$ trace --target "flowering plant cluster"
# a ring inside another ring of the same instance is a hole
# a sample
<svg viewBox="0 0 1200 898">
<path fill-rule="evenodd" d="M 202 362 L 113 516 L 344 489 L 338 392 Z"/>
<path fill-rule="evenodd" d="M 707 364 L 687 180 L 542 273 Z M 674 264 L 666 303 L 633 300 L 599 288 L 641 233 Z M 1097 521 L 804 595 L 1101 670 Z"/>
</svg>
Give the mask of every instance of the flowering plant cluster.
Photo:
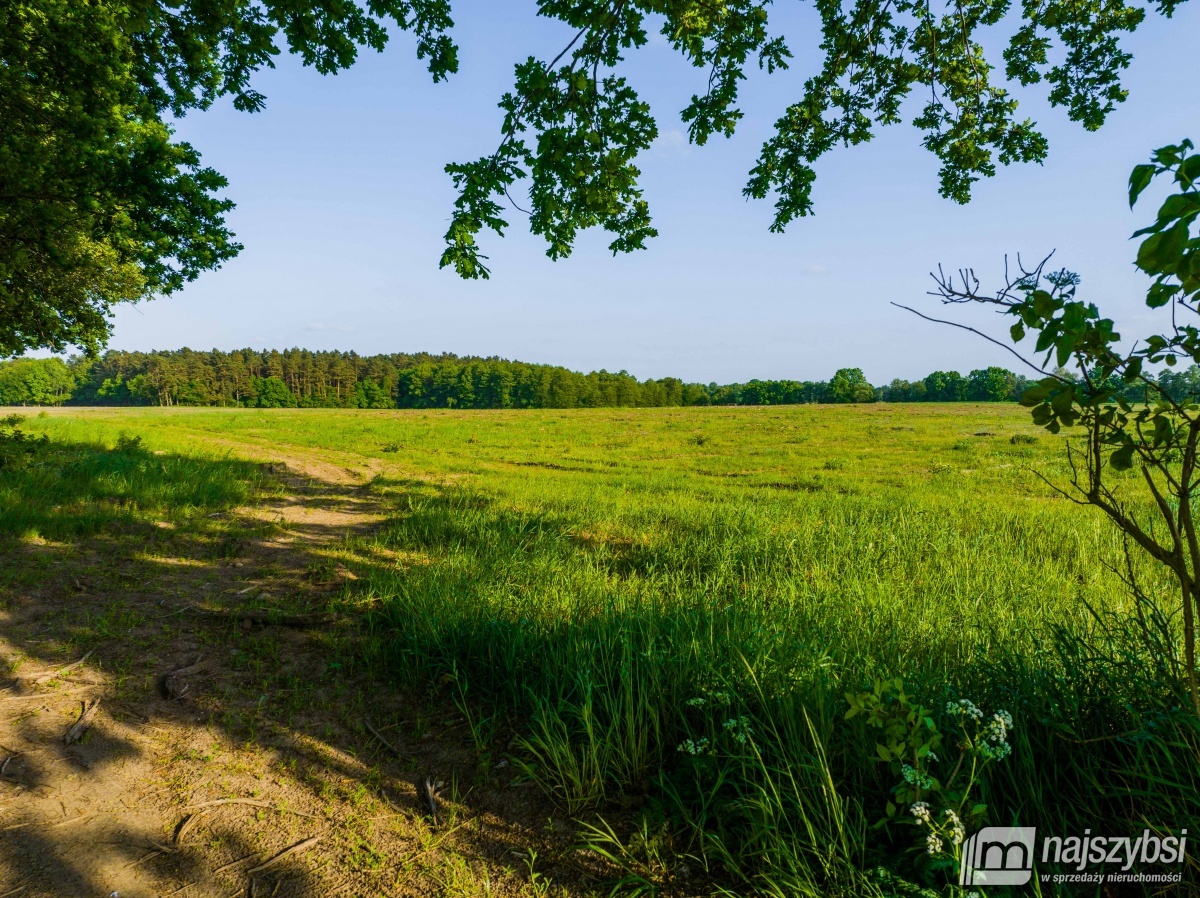
<svg viewBox="0 0 1200 898">
<path fill-rule="evenodd" d="M 701 695 L 686 700 L 683 705 L 695 712 L 692 716 L 701 718 L 709 732 L 708 736 L 687 738 L 676 747 L 679 752 L 694 757 L 717 754 L 718 745 L 724 741 L 728 747 L 750 745 L 754 731 L 747 716 L 733 713 L 734 697 L 728 692 L 704 689 Z"/>
<path fill-rule="evenodd" d="M 687 738 L 678 746 L 677 750 L 694 757 L 700 756 L 711 752 L 709 739 L 705 737 L 695 739 Z"/>
<path fill-rule="evenodd" d="M 695 708 L 716 707 L 728 707 L 732 702 L 732 697 L 728 692 L 704 689 L 702 695 L 689 699 L 684 703 L 689 707 Z"/>
<path fill-rule="evenodd" d="M 880 740 L 875 743 L 876 760 L 887 764 L 897 779 L 886 806 L 886 817 L 877 825 L 884 826 L 893 821 L 917 827 L 923 866 L 929 869 L 957 868 L 967 826 L 981 824 L 988 806 L 973 800 L 982 771 L 988 764 L 1003 760 L 1011 753 L 1010 735 L 1013 728 L 1012 716 L 1001 709 L 989 716 L 967 698 L 947 702 L 940 717 L 907 694 L 900 679 L 878 680 L 870 691 L 847 695 L 849 707 L 845 718 L 863 717 L 868 726 L 879 731 Z"/>
<path fill-rule="evenodd" d="M 946 714 L 953 719 L 961 720 L 963 735 L 965 739 L 964 748 L 968 748 L 985 761 L 1003 760 L 1012 752 L 1008 737 L 1013 727 L 1012 717 L 1007 711 L 1001 710 L 996 712 L 984 723 L 984 713 L 966 698 L 955 701 L 948 702 L 946 706 Z"/>
</svg>

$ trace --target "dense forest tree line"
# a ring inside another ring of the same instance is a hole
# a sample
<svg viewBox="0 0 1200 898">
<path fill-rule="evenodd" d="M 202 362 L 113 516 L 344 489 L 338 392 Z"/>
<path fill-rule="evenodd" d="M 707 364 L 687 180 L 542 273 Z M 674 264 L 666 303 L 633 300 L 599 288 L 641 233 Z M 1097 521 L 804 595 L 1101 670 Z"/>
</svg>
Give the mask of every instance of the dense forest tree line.
<svg viewBox="0 0 1200 898">
<path fill-rule="evenodd" d="M 829 381 L 756 380 L 731 385 L 685 383 L 676 378 L 638 380 L 624 371 L 580 373 L 557 366 L 447 354 L 401 353 L 364 357 L 351 352 L 275 351 L 240 350 L 231 352 L 180 350 L 143 353 L 110 351 L 96 359 L 17 359 L 0 363 L 0 405 L 150 405 L 175 406 L 395 408 L 524 408 L 649 407 L 709 405 L 777 405 L 805 403 L 1015 401 L 1029 383 L 1024 377 L 999 367 L 974 370 L 965 376 L 955 371 L 936 371 L 917 381 L 895 380 L 883 387 L 872 386 L 859 368 L 839 369 Z M 1200 395 L 1200 368 L 1194 366 L 1182 372 L 1164 370 L 1157 379 L 1175 398 Z M 1122 390 L 1130 401 L 1141 400 L 1141 388 L 1129 385 Z"/>
</svg>

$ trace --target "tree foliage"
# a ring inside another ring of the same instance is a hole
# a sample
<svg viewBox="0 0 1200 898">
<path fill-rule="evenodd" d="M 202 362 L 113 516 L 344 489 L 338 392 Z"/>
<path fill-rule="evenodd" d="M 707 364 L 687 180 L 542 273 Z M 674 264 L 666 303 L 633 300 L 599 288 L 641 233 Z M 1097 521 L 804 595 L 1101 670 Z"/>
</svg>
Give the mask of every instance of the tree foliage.
<svg viewBox="0 0 1200 898">
<path fill-rule="evenodd" d="M 1131 60 L 1119 39 L 1143 22 L 1148 7 L 1119 0 L 1056 0 L 1013 4 L 1006 0 L 955 0 L 937 6 L 926 0 L 815 0 L 821 20 L 821 70 L 805 82 L 801 96 L 783 112 L 749 176 L 744 193 L 753 198 L 775 197 L 774 231 L 813 211 L 814 164 L 834 147 L 870 141 L 879 127 L 903 121 L 911 98 L 917 105 L 910 121 L 923 132 L 923 143 L 940 161 L 940 193 L 956 202 L 967 202 L 974 182 L 995 174 L 998 163 L 1044 160 L 1048 142 L 1032 121 L 1019 117 L 1017 102 L 1000 84 L 1001 77 L 1025 86 L 1046 82 L 1049 100 L 1090 131 L 1098 128 L 1126 94 L 1119 77 Z M 441 262 L 469 279 L 489 276 L 477 239 L 485 228 L 502 235 L 508 224 L 505 202 L 520 210 L 510 191 L 520 180 L 529 179 L 530 230 L 546 239 L 551 259 L 569 255 L 578 229 L 599 225 L 611 232 L 613 253 L 643 248 L 655 233 L 639 184 L 635 157 L 657 137 L 657 123 L 619 69 L 631 52 L 647 44 L 653 29 L 702 74 L 690 103 L 680 112 L 691 142 L 703 146 L 713 135 L 732 136 L 743 117 L 739 93 L 751 65 L 770 72 L 788 68 L 792 55 L 788 40 L 769 25 L 770 0 L 539 0 L 539 14 L 567 23 L 573 34 L 563 50 L 549 62 L 532 57 L 517 65 L 513 87 L 500 101 L 504 116 L 497 150 L 474 161 L 446 167 L 459 191 Z M 1009 28 L 1000 58 L 989 58 L 981 42 L 984 32 Z M 1169 17 L 1180 0 L 1158 0 L 1153 9 Z"/>
<path fill-rule="evenodd" d="M 835 403 L 847 403 L 872 401 L 875 397 L 875 391 L 868 381 L 860 368 L 844 368 L 837 371 L 828 386 L 828 400 Z"/>
<path fill-rule="evenodd" d="M 214 195 L 226 184 L 221 175 L 200 165 L 198 154 L 187 144 L 176 142 L 135 80 L 136 52 L 130 33 L 130 9 L 114 4 L 37 0 L 0 4 L 0 355 L 16 354 L 29 347 L 48 347 L 59 351 L 72 344 L 94 349 L 108 337 L 107 314 L 114 303 L 172 291 L 238 251 L 221 219 L 232 204 Z"/>
<path fill-rule="evenodd" d="M 558 366 L 532 364 L 501 359 L 398 353 L 365 357 L 349 352 L 313 352 L 308 350 L 207 352 L 186 350 L 146 353 L 109 351 L 96 360 L 76 359 L 74 365 L 77 384 L 69 399 L 72 404 L 263 407 L 420 408 L 565 408 L 611 406 L 646 407 L 684 404 L 696 395 L 675 378 L 640 380 L 624 372 L 580 374 Z M 20 362 L 0 363 L 0 379 L 6 367 Z"/>
<path fill-rule="evenodd" d="M 0 406 L 21 406 L 25 405 L 48 406 L 59 405 L 70 398 L 76 386 L 75 373 L 59 358 L 45 359 L 20 359 L 0 364 Z"/>
<path fill-rule="evenodd" d="M 371 0 L 370 4 L 231 0 L 17 0 L 0 4 L 0 357 L 39 347 L 61 351 L 70 344 L 94 351 L 106 342 L 112 305 L 175 292 L 201 272 L 217 267 L 240 250 L 224 220 L 233 203 L 220 195 L 227 180 L 202 164 L 197 150 L 175 139 L 167 118 L 210 106 L 220 96 L 231 96 L 235 107 L 250 111 L 261 108 L 264 98 L 251 87 L 251 75 L 286 47 L 322 72 L 332 72 L 353 62 L 359 47 L 383 48 L 389 24 L 412 31 L 435 79 L 456 70 L 455 50 L 445 33 L 450 24 L 447 0 Z"/>
<path fill-rule="evenodd" d="M 839 369 L 829 381 L 763 380 L 726 384 L 687 383 L 675 377 L 640 380 L 623 371 L 579 373 L 560 366 L 448 354 L 396 353 L 364 357 L 352 352 L 290 350 L 107 352 L 97 358 L 74 358 L 69 367 L 57 359 L 0 361 L 0 404 L 154 405 L 179 406 L 394 408 L 522 408 L 647 407 L 714 405 L 761 406 L 818 403 L 966 401 L 977 402 L 1016 401 L 1029 382 L 1024 378 L 998 366 L 962 374 L 940 371 L 911 382 L 898 379 L 883 387 L 873 387 L 859 369 Z M 1174 397 L 1200 396 L 1200 366 L 1182 373 L 1164 373 L 1161 381 Z M 929 390 L 925 384 L 944 381 L 966 385 L 966 392 Z M 40 384 L 55 382 L 51 401 L 33 397 L 48 395 Z"/>
</svg>

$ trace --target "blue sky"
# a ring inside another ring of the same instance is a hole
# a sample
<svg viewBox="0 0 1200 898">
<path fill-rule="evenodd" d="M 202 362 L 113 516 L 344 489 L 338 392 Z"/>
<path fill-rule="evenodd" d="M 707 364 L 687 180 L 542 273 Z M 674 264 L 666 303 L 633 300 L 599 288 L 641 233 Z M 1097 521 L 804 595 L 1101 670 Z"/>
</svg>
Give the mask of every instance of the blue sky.
<svg viewBox="0 0 1200 898">
<path fill-rule="evenodd" d="M 704 80 L 659 40 L 633 55 L 626 73 L 658 117 L 661 137 L 639 163 L 659 236 L 644 252 L 613 258 L 602 231 L 583 234 L 571 259 L 551 263 L 516 211 L 507 238 L 483 235 L 493 279 L 467 282 L 436 266 L 454 194 L 443 164 L 476 158 L 495 147 L 499 132 L 498 96 L 511 85 L 513 63 L 530 55 L 551 59 L 564 44 L 564 27 L 535 17 L 532 2 L 458 2 L 454 5 L 462 69 L 447 83 L 433 85 L 403 33 L 381 54 L 366 52 L 348 72 L 326 78 L 286 57 L 256 80 L 268 99 L 265 112 L 247 116 L 225 104 L 179 122 L 179 133 L 229 178 L 237 208 L 229 220 L 245 248 L 240 257 L 172 297 L 118 311 L 111 347 L 123 349 L 290 347 L 378 352 L 425 351 L 485 355 L 707 382 L 771 378 L 826 379 L 837 367 L 860 366 L 873 382 L 1015 361 L 971 335 L 929 324 L 889 305 L 896 300 L 938 315 L 943 311 L 927 293 L 931 268 L 973 265 L 984 278 L 1001 274 L 1004 253 L 1037 257 L 1054 248 L 1059 261 L 1083 274 L 1083 290 L 1131 336 L 1154 326 L 1141 305 L 1146 283 L 1133 269 L 1130 233 L 1153 215 L 1153 202 L 1128 210 L 1125 186 L 1128 171 L 1155 147 L 1200 134 L 1199 6 L 1185 3 L 1170 22 L 1154 15 L 1127 43 L 1135 58 L 1125 80 L 1132 96 L 1097 133 L 1087 133 L 1041 99 L 1045 91 L 1012 89 L 1051 140 L 1047 164 L 1010 167 L 977 186 L 973 202 L 964 208 L 937 196 L 937 163 L 908 124 L 884 129 L 871 144 L 837 150 L 818 164 L 815 216 L 795 222 L 784 235 L 770 234 L 771 202 L 745 201 L 740 191 L 771 125 L 818 63 L 816 18 L 808 4 L 779 4 L 774 28 L 787 34 L 796 57 L 790 72 L 753 75 L 743 88 L 745 119 L 735 138 L 689 147 L 677 114 Z M 1007 328 L 992 316 L 975 316 L 996 335 Z"/>
</svg>

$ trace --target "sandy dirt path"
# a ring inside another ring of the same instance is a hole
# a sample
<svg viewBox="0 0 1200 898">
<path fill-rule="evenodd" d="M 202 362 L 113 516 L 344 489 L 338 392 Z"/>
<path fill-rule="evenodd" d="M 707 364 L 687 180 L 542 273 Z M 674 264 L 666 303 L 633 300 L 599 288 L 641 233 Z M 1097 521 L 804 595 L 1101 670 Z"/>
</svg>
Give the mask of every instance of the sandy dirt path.
<svg viewBox="0 0 1200 898">
<path fill-rule="evenodd" d="M 353 595 L 356 561 L 346 545 L 369 537 L 387 518 L 388 506 L 368 488 L 375 466 L 355 470 L 292 452 L 270 463 L 279 494 L 225 516 L 230 547 L 225 557 L 195 551 L 184 536 L 148 555 L 138 534 L 111 533 L 63 545 L 33 538 L 0 544 L 0 561 L 45 572 L 5 594 L 0 609 L 0 654 L 10 674 L 0 677 L 0 897 L 114 896 L 489 895 L 580 894 L 588 891 L 569 827 L 533 786 L 479 770 L 468 728 L 447 690 L 396 687 L 361 673 L 341 673 L 359 635 L 352 612 L 329 613 L 332 598 Z M 82 737 L 70 742 L 65 734 L 97 702 Z M 438 822 L 428 816 L 427 782 L 435 784 Z"/>
</svg>

